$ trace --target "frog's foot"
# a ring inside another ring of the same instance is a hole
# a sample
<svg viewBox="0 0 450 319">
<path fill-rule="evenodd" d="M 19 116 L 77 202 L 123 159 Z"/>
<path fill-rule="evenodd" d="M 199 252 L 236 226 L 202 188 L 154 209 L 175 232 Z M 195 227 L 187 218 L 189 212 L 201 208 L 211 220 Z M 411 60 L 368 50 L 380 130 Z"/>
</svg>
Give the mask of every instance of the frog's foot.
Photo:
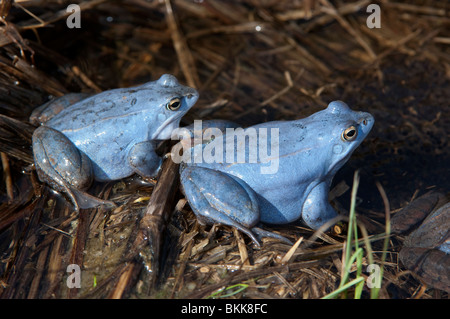
<svg viewBox="0 0 450 319">
<path fill-rule="evenodd" d="M 404 242 L 404 246 L 399 253 L 399 259 L 405 266 L 416 274 L 426 283 L 436 288 L 444 290 L 450 293 L 450 217 L 450 202 L 440 207 L 431 213 L 416 230 L 407 236 Z M 417 202 L 423 206 L 423 199 L 418 198 Z M 419 215 L 409 208 L 407 212 L 415 213 L 413 215 Z M 412 220 L 411 216 L 407 219 Z"/>
<path fill-rule="evenodd" d="M 416 247 L 432 249 L 438 249 L 446 254 L 450 254 L 450 202 L 449 202 L 435 210 L 428 216 L 426 218 L 418 228 L 408 235 L 403 244 L 408 247 Z"/>
<path fill-rule="evenodd" d="M 104 200 L 77 189 L 69 187 L 66 193 L 70 198 L 74 206 L 76 211 L 79 211 L 79 209 L 87 209 L 102 206 L 107 209 L 118 207 L 113 201 L 108 200 Z"/>
<path fill-rule="evenodd" d="M 198 167 L 183 166 L 181 170 L 180 177 L 183 191 L 193 211 L 201 222 L 210 224 L 215 223 L 220 223 L 234 227 L 249 236 L 256 245 L 261 246 L 253 231 L 253 227 L 259 222 L 259 208 L 256 193 L 243 181 L 231 175 L 206 168 Z"/>
<path fill-rule="evenodd" d="M 93 178 L 92 165 L 89 159 L 84 153 L 80 152 L 72 142 L 60 132 L 45 126 L 41 126 L 35 130 L 32 137 L 32 141 L 35 164 L 37 173 L 40 180 L 47 183 L 56 190 L 64 192 L 71 200 L 76 210 L 95 207 L 102 205 L 110 206 L 115 204 L 110 201 L 101 200 L 82 191 L 90 186 Z"/>
<path fill-rule="evenodd" d="M 450 255 L 441 250 L 419 247 L 403 247 L 399 253 L 399 258 L 403 264 L 423 281 L 427 284 L 438 289 L 444 290 L 450 293 Z"/>
<path fill-rule="evenodd" d="M 200 211 L 201 207 L 195 207 L 190 203 L 192 208 L 198 219 L 201 224 L 210 224 L 217 223 L 234 227 L 245 234 L 259 247 L 261 246 L 259 239 L 260 238 L 253 233 L 254 228 L 250 228 L 243 225 L 237 221 L 226 215 L 226 212 L 220 211 L 212 207 L 207 208 L 207 210 Z"/>
<path fill-rule="evenodd" d="M 293 245 L 293 244 L 290 240 L 283 236 L 263 229 L 258 227 L 253 227 L 252 230 L 258 237 L 260 239 L 264 237 L 268 237 L 277 239 L 289 245 Z"/>
<path fill-rule="evenodd" d="M 305 223 L 310 227 L 315 230 L 319 229 L 323 225 L 338 215 L 328 202 L 329 184 L 328 182 L 322 182 L 313 188 L 304 203 L 302 209 L 302 218 Z"/>
</svg>

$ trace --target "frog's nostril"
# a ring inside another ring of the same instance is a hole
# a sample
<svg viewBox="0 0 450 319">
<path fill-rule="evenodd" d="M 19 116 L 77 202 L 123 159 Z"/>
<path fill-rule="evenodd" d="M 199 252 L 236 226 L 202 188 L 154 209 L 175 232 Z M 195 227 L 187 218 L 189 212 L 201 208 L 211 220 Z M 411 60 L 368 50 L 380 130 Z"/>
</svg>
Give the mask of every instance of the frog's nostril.
<svg viewBox="0 0 450 319">
<path fill-rule="evenodd" d="M 369 119 L 367 118 L 361 118 L 358 122 L 358 124 L 363 124 L 364 126 L 368 125 L 369 121 Z"/>
</svg>

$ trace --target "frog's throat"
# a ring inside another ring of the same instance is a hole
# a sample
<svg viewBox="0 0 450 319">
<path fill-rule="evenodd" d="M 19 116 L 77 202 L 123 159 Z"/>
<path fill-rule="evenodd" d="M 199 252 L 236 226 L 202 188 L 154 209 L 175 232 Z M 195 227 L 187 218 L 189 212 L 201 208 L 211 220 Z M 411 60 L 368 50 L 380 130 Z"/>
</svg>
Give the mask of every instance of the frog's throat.
<svg viewBox="0 0 450 319">
<path fill-rule="evenodd" d="M 153 134 L 152 139 L 155 140 L 165 140 L 170 138 L 172 132 L 175 128 L 179 126 L 179 122 L 184 114 L 185 113 L 180 113 L 180 114 L 170 117 L 164 121 L 162 125 L 160 125 L 156 132 Z M 169 128 L 169 132 L 165 132 L 171 125 L 172 127 L 171 131 Z M 165 133 L 163 137 L 159 136 L 164 132 Z"/>
</svg>

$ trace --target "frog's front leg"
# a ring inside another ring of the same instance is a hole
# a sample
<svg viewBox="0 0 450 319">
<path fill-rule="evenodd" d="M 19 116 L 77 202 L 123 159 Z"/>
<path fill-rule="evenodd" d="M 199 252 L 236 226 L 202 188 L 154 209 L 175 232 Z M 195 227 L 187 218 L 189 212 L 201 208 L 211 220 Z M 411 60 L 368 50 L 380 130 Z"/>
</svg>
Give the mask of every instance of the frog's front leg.
<svg viewBox="0 0 450 319">
<path fill-rule="evenodd" d="M 137 143 L 132 146 L 128 154 L 128 164 L 132 167 L 133 171 L 143 177 L 150 178 L 155 177 L 158 173 L 161 167 L 162 163 L 162 159 L 156 154 L 155 149 L 155 141 L 145 141 L 143 142 Z"/>
<path fill-rule="evenodd" d="M 38 176 L 41 181 L 47 183 L 55 189 L 64 192 L 69 196 L 77 211 L 81 208 L 90 208 L 102 205 L 114 205 L 112 202 L 99 199 L 82 191 L 89 187 L 93 179 L 92 164 L 89 158 L 83 153 L 62 133 L 49 127 L 41 126 L 34 131 L 32 138 L 32 143 L 34 159 Z"/>
<path fill-rule="evenodd" d="M 315 186 L 308 195 L 306 200 L 304 202 L 302 209 L 302 217 L 306 224 L 313 229 L 318 229 L 327 222 L 336 217 L 337 215 L 336 211 L 330 206 L 328 199 L 330 181 L 324 181 Z"/>
</svg>

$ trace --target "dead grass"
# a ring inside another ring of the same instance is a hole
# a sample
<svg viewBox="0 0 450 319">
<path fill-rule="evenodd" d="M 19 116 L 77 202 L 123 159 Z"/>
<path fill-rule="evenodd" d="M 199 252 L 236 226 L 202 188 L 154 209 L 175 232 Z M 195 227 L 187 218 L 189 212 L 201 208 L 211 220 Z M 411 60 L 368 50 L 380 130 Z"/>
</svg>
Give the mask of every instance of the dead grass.
<svg viewBox="0 0 450 319">
<path fill-rule="evenodd" d="M 10 6 L 2 0 L 0 10 L 0 48 L 0 145 L 4 181 L 0 186 L 0 297 L 5 298 L 204 298 L 232 292 L 218 290 L 239 284 L 229 298 L 320 298 L 337 288 L 341 279 L 342 255 L 345 232 L 323 234 L 312 241 L 313 232 L 299 223 L 271 228 L 295 242 L 300 241 L 297 250 L 272 239 L 265 239 L 261 249 L 256 249 L 245 236 L 225 226 L 201 227 L 178 190 L 176 167 L 168 164 L 158 180 L 159 186 L 144 184 L 136 177 L 113 183 L 93 185 L 90 193 L 117 201 L 120 206 L 115 211 L 88 210 L 76 215 L 68 203 L 37 180 L 31 164 L 30 137 L 34 127 L 27 123 L 30 112 L 53 96 L 60 96 L 68 92 L 99 92 L 109 88 L 130 86 L 156 79 L 163 73 L 170 73 L 200 91 L 200 100 L 184 120 L 217 118 L 233 120 L 245 126 L 271 120 L 285 120 L 304 117 L 324 107 L 332 100 L 344 100 L 353 108 L 370 112 L 377 118 L 373 132 L 336 177 L 335 184 L 344 187 L 343 195 L 336 187 L 333 202 L 345 214 L 349 206 L 349 186 L 356 168 L 361 171 L 358 212 L 372 239 L 384 231 L 384 205 L 376 186 L 377 180 L 384 186 L 393 213 L 417 196 L 431 189 L 449 191 L 448 150 L 450 57 L 449 50 L 449 8 L 445 1 L 412 0 L 405 3 L 380 0 L 382 29 L 369 29 L 366 25 L 368 1 L 242 1 L 134 0 L 115 2 L 81 1 L 81 29 L 68 29 L 65 22 L 67 1 L 17 1 Z M 448 293 L 425 285 L 400 264 L 397 257 L 404 237 L 393 236 L 387 252 L 381 298 L 448 298 Z M 67 289 L 68 264 L 82 265 L 83 281 L 80 289 Z M 380 262 L 383 248 L 381 239 L 372 242 L 376 262 Z M 363 297 L 370 296 L 365 287 Z"/>
</svg>

